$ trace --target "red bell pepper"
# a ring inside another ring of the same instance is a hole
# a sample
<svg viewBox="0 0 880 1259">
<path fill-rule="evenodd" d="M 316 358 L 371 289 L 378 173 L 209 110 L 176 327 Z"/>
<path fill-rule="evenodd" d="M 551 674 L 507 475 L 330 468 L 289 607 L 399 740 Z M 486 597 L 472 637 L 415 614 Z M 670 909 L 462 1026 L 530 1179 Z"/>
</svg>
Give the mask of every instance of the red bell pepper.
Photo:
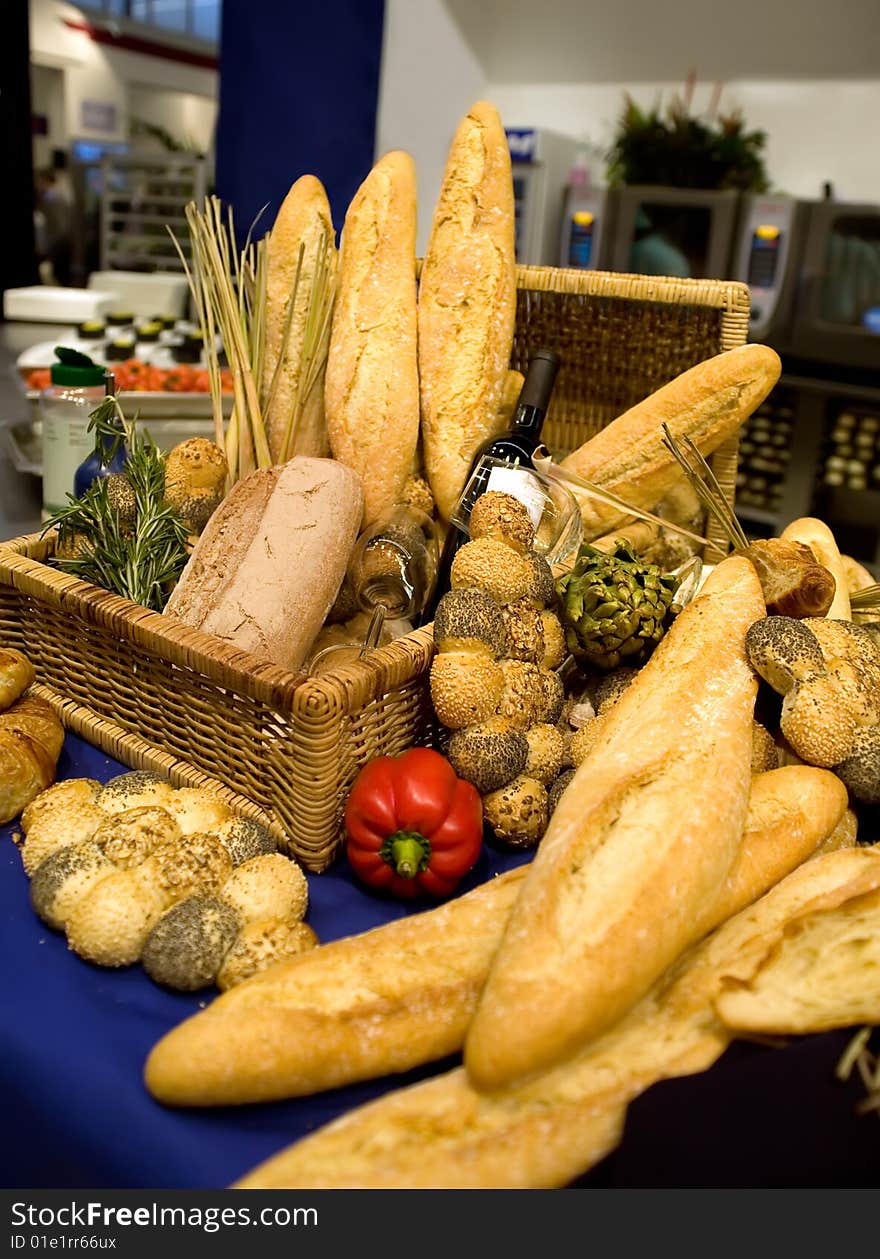
<svg viewBox="0 0 880 1259">
<path fill-rule="evenodd" d="M 400 756 L 378 758 L 366 764 L 355 781 L 346 808 L 347 856 L 357 876 L 366 884 L 409 900 L 424 892 L 436 898 L 448 897 L 476 862 L 481 850 L 483 834 L 481 797 L 472 784 L 458 777 L 449 762 L 441 754 L 426 748 L 413 748 Z"/>
</svg>

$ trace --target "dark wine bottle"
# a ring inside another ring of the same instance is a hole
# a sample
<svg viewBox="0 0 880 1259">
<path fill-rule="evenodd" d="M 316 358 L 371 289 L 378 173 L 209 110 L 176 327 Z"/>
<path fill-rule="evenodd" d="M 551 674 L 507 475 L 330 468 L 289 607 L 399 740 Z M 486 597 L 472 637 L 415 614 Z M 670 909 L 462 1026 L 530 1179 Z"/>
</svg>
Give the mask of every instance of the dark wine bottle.
<svg viewBox="0 0 880 1259">
<path fill-rule="evenodd" d="M 541 432 L 560 365 L 559 357 L 551 350 L 542 349 L 535 352 L 530 360 L 521 392 L 514 411 L 510 430 L 484 443 L 475 455 L 466 484 L 467 497 L 462 499 L 456 515 L 463 523 L 468 519 L 475 502 L 490 486 L 490 480 L 499 460 L 511 467 L 533 468 L 532 457 L 541 443 Z M 454 524 L 450 524 L 439 563 L 434 593 L 419 623 L 425 624 L 432 620 L 437 604 L 449 587 L 449 574 L 456 552 L 468 539 L 467 533 Z"/>
</svg>

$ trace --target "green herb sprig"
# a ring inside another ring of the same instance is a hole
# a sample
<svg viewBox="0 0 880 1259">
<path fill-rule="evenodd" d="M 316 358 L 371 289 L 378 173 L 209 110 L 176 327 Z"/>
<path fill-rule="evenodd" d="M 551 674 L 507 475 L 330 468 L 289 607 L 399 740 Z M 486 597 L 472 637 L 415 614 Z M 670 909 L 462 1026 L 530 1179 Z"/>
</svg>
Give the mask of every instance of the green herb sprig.
<svg viewBox="0 0 880 1259">
<path fill-rule="evenodd" d="M 122 517 L 110 498 L 110 478 L 98 478 L 80 499 L 73 498 L 48 521 L 45 532 L 56 527 L 61 551 L 52 561 L 57 568 L 154 611 L 162 611 L 188 559 L 186 526 L 173 510 L 164 503 L 165 479 L 164 457 L 150 438 L 125 417 L 116 398 L 109 396 L 91 413 L 89 429 L 95 433 L 95 449 L 106 459 L 112 459 L 125 442 L 128 453 L 124 474 L 135 496 L 136 516 L 133 527 Z"/>
</svg>

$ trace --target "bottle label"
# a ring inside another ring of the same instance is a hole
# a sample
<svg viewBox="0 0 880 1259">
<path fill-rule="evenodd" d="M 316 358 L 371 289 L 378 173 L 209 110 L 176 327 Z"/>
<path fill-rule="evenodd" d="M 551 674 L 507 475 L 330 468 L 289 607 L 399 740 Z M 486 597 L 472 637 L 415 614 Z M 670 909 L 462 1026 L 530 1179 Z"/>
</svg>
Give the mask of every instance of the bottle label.
<svg viewBox="0 0 880 1259">
<path fill-rule="evenodd" d="M 492 468 L 486 489 L 510 494 L 523 504 L 528 513 L 534 528 L 538 529 L 545 510 L 546 500 L 545 493 L 537 478 L 533 473 L 522 467 L 496 467 Z"/>
<path fill-rule="evenodd" d="M 50 406 L 44 410 L 42 428 L 43 512 L 54 513 L 69 503 L 68 495 L 74 494 L 74 481 L 77 468 L 92 452 L 94 445 L 94 436 L 88 430 L 89 415 L 85 414 L 80 418 L 70 418 L 69 413 L 60 414 Z"/>
</svg>

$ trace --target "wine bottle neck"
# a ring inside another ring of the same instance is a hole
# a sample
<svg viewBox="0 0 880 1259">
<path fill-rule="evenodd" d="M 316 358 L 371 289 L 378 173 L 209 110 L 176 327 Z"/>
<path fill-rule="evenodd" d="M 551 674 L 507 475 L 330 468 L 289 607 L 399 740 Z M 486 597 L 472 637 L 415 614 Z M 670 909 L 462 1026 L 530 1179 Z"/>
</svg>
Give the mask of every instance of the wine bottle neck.
<svg viewBox="0 0 880 1259">
<path fill-rule="evenodd" d="M 547 408 L 539 406 L 526 404 L 518 407 L 513 417 L 512 434 L 519 436 L 525 436 L 537 438 L 540 434 Z"/>
</svg>

